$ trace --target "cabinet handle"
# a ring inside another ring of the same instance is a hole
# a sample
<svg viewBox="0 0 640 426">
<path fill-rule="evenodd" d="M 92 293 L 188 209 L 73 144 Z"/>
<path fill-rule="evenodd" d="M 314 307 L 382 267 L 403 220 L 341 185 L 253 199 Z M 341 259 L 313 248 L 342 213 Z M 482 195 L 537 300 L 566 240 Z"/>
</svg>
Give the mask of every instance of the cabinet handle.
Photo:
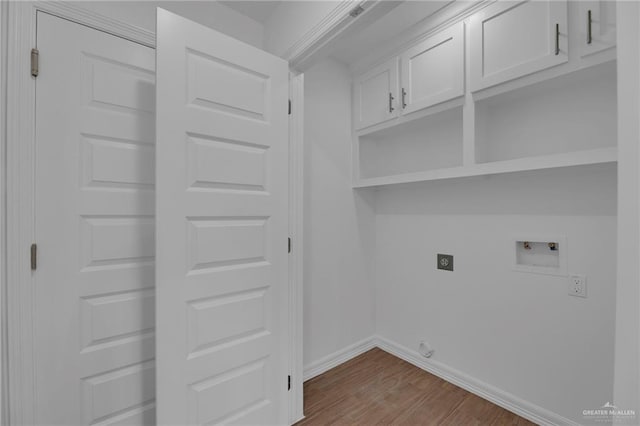
<svg viewBox="0 0 640 426">
<path fill-rule="evenodd" d="M 587 44 L 591 44 L 592 42 L 592 11 L 588 9 L 587 18 Z"/>
<path fill-rule="evenodd" d="M 555 37 L 555 55 L 559 55 L 560 51 L 559 40 L 560 32 L 559 28 L 559 24 L 557 22 L 556 26 Z"/>
<path fill-rule="evenodd" d="M 393 104 L 394 97 L 393 97 L 392 93 L 389 93 L 389 113 L 393 112 L 394 110 L 392 103 Z"/>
<path fill-rule="evenodd" d="M 404 88 L 402 88 L 402 108 L 405 109 L 407 105 L 405 99 L 406 101 L 406 92 Z"/>
</svg>

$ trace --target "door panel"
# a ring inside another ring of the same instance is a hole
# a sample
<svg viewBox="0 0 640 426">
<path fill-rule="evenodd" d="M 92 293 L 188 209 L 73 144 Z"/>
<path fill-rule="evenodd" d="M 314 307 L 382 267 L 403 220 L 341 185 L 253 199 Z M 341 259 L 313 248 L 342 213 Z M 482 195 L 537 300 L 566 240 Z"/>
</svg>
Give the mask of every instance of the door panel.
<svg viewBox="0 0 640 426">
<path fill-rule="evenodd" d="M 154 297 L 154 155 L 155 65 L 153 49 L 39 12 L 37 19 L 41 72 L 36 81 L 36 237 L 39 254 L 34 305 L 37 390 L 36 419 L 39 424 L 155 424 Z"/>
<path fill-rule="evenodd" d="M 515 1 L 497 2 L 471 17 L 470 23 L 471 57 L 471 84 L 474 91 L 488 87 L 551 67 L 568 61 L 567 24 L 567 4 L 565 0 L 549 1 L 528 0 L 519 2 Z"/>
<path fill-rule="evenodd" d="M 402 72 L 401 85 L 404 91 L 401 95 L 402 113 L 408 113 L 440 103 L 464 95 L 464 24 L 461 22 L 433 36 L 404 52 L 401 57 L 401 68 Z"/>
<path fill-rule="evenodd" d="M 211 424 L 215 423 L 264 424 L 286 424 L 287 360 L 286 320 L 287 316 L 288 142 L 287 106 L 288 90 L 288 67 L 285 61 L 159 8 L 157 42 L 157 229 L 158 423 L 163 424 Z"/>
<path fill-rule="evenodd" d="M 393 58 L 357 78 L 354 84 L 356 108 L 356 128 L 359 129 L 383 122 L 398 116 L 398 58 Z"/>
<path fill-rule="evenodd" d="M 611 1 L 596 0 L 592 1 L 581 1 L 580 4 L 580 44 L 582 48 L 582 57 L 595 53 L 608 49 L 616 45 L 616 1 Z"/>
</svg>

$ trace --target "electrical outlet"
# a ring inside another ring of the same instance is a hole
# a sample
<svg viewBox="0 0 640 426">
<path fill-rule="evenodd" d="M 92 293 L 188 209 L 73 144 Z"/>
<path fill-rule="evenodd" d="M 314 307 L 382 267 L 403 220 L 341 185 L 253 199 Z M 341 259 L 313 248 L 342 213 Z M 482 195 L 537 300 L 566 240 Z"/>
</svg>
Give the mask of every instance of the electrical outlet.
<svg viewBox="0 0 640 426">
<path fill-rule="evenodd" d="M 587 296 L 587 290 L 586 277 L 582 275 L 572 275 L 569 279 L 569 286 L 568 291 L 569 295 L 586 298 Z"/>
<path fill-rule="evenodd" d="M 441 254 L 437 254 L 437 269 L 451 271 L 453 271 L 453 255 Z"/>
</svg>

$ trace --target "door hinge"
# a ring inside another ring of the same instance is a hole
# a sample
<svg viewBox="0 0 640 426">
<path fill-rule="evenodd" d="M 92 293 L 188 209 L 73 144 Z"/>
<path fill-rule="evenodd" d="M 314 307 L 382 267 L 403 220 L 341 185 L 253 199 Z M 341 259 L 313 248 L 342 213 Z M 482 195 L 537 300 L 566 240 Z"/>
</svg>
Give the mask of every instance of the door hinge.
<svg viewBox="0 0 640 426">
<path fill-rule="evenodd" d="M 288 375 L 288 377 L 287 381 L 288 385 L 287 384 L 288 388 L 286 389 L 291 390 L 291 375 Z"/>
<path fill-rule="evenodd" d="M 38 49 L 34 48 L 31 51 L 31 75 L 36 78 L 39 74 L 39 53 Z"/>
<path fill-rule="evenodd" d="M 288 253 L 291 253 L 292 243 L 291 238 L 288 238 Z"/>
<path fill-rule="evenodd" d="M 35 243 L 31 245 L 30 250 L 30 260 L 31 270 L 34 271 L 37 269 L 37 243 L 36 245 Z"/>
<path fill-rule="evenodd" d="M 288 101 L 288 115 L 291 115 L 292 111 L 292 103 L 290 99 Z"/>
</svg>

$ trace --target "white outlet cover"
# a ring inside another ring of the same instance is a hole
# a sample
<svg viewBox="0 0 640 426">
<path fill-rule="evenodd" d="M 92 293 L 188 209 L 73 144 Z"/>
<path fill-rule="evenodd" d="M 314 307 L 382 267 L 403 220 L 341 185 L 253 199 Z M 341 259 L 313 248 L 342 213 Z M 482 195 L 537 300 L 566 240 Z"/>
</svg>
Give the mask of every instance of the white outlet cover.
<svg viewBox="0 0 640 426">
<path fill-rule="evenodd" d="M 568 294 L 572 296 L 587 298 L 587 283 L 586 276 L 582 275 L 572 275 L 569 277 L 568 290 Z"/>
</svg>

